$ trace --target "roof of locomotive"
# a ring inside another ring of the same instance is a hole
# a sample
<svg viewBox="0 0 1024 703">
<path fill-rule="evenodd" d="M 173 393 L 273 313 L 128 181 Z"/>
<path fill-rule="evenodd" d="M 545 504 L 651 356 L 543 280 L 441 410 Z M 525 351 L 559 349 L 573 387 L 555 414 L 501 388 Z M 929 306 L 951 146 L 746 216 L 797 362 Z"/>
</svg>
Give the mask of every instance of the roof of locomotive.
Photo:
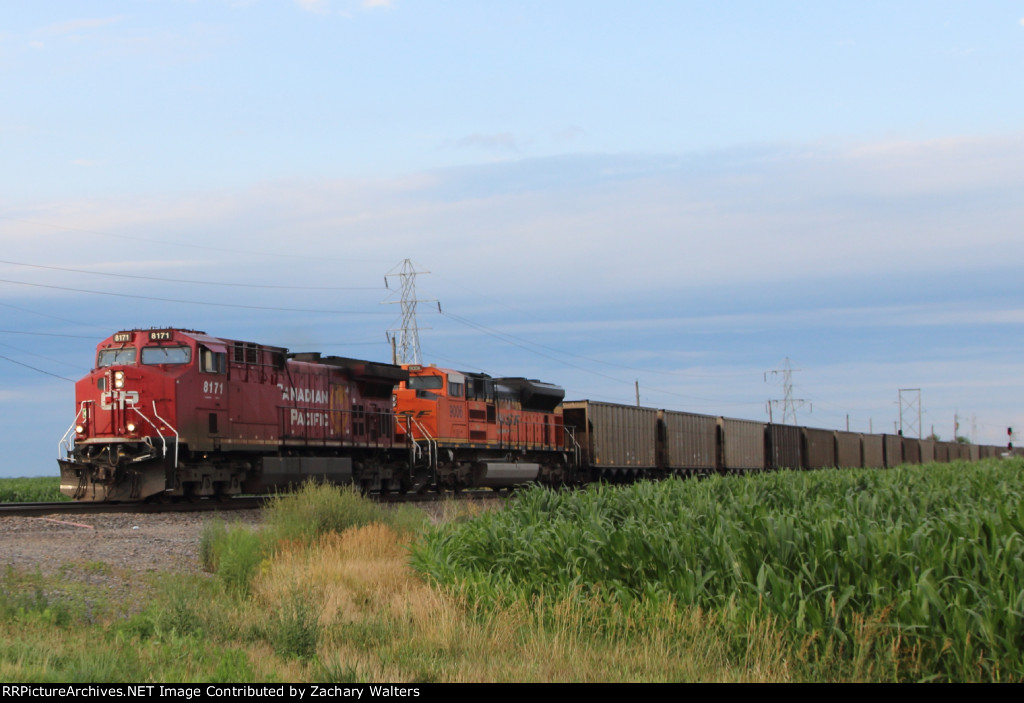
<svg viewBox="0 0 1024 703">
<path fill-rule="evenodd" d="M 215 351 L 226 352 L 230 346 L 243 345 L 249 348 L 257 347 L 265 351 L 280 355 L 281 363 L 287 358 L 295 361 L 337 367 L 348 371 L 355 376 L 371 381 L 395 383 L 406 380 L 410 374 L 400 366 L 385 363 L 334 356 L 323 356 L 318 352 L 289 353 L 288 348 L 218 337 L 209 336 L 206 332 L 192 329 L 169 327 L 154 327 L 129 329 L 118 331 L 99 343 L 100 348 L 113 344 L 134 344 L 141 341 L 172 342 L 186 337 Z"/>
<path fill-rule="evenodd" d="M 120 330 L 100 342 L 100 346 L 113 343 L 123 343 L 139 341 L 138 335 L 143 335 L 142 339 L 150 341 L 170 341 L 177 338 L 185 337 L 208 346 L 226 346 L 236 344 L 254 345 L 267 350 L 287 354 L 288 350 L 282 347 L 251 342 L 210 336 L 206 332 L 187 328 L 167 327 L 153 327 L 149 328 L 137 328 Z M 119 341 L 118 337 L 123 335 L 131 335 L 131 339 Z"/>
<path fill-rule="evenodd" d="M 289 358 L 295 361 L 332 366 L 349 370 L 360 376 L 392 381 L 396 383 L 409 379 L 409 372 L 400 366 L 379 362 L 334 356 L 323 356 L 318 352 L 289 353 Z"/>
<path fill-rule="evenodd" d="M 447 376 L 452 375 L 492 383 L 496 390 L 517 397 L 525 408 L 550 412 L 561 403 L 564 397 L 564 389 L 557 385 L 523 377 L 493 377 L 485 373 L 460 371 L 429 365 L 405 364 L 411 375 L 424 372 L 430 372 Z"/>
</svg>

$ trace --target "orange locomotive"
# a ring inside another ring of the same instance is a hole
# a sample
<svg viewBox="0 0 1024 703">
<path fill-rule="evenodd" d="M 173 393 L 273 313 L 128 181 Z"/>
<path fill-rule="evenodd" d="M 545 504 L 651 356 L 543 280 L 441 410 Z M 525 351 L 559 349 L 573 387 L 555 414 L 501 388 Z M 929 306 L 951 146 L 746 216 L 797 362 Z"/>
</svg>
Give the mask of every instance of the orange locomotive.
<svg viewBox="0 0 1024 703">
<path fill-rule="evenodd" d="M 410 377 L 399 384 L 394 393 L 397 440 L 410 440 L 417 469 L 427 469 L 430 483 L 439 489 L 473 487 L 508 488 L 518 484 L 537 481 L 549 484 L 570 484 L 576 481 L 576 448 L 571 437 L 566 434 L 560 405 L 564 395 L 563 389 L 553 385 L 523 378 L 493 378 L 485 374 L 467 373 L 432 366 L 404 365 Z"/>
</svg>

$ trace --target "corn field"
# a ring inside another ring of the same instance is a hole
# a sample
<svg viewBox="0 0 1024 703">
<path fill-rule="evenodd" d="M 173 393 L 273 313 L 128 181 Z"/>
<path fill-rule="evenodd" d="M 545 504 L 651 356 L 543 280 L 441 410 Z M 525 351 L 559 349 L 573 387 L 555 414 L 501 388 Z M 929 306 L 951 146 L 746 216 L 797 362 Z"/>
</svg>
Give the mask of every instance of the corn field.
<svg viewBox="0 0 1024 703">
<path fill-rule="evenodd" d="M 455 587 L 482 604 L 602 595 L 623 605 L 639 601 L 665 601 L 722 613 L 740 623 L 767 615 L 787 624 L 795 646 L 816 655 L 855 658 L 885 657 L 896 678 L 1000 681 L 1024 679 L 1024 462 L 991 460 L 980 464 L 951 463 L 893 469 L 773 473 L 749 477 L 644 483 L 623 487 L 598 486 L 578 492 L 524 491 L 505 509 L 435 530 L 413 554 L 413 565 L 440 583 Z"/>
</svg>

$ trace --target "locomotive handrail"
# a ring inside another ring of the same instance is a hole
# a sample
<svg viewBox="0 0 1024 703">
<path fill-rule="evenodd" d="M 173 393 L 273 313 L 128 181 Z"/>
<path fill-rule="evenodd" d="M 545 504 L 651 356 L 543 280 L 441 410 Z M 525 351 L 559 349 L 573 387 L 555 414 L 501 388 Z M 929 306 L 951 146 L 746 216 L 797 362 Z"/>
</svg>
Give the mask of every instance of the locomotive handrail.
<svg viewBox="0 0 1024 703">
<path fill-rule="evenodd" d="M 423 439 L 427 446 L 427 457 L 428 467 L 434 475 L 433 478 L 436 484 L 437 456 L 437 441 L 431 437 L 426 428 L 415 418 L 411 415 L 407 415 L 407 435 L 411 440 L 411 450 L 415 452 L 415 456 L 412 457 L 413 463 L 423 451 L 411 430 L 410 424 L 411 422 L 422 435 Z"/>
<path fill-rule="evenodd" d="M 132 406 L 133 410 L 142 417 L 144 421 L 154 428 L 154 430 L 161 441 L 163 449 L 162 456 L 165 457 L 167 452 L 166 441 L 155 423 L 154 423 L 143 413 L 136 406 Z M 152 446 L 150 442 L 146 443 Z M 155 407 L 155 400 L 154 405 Z"/>
<path fill-rule="evenodd" d="M 174 467 L 177 467 L 178 461 L 178 447 L 180 438 L 179 434 L 173 426 L 158 414 L 156 407 L 156 401 L 152 401 L 154 416 L 169 429 L 175 436 L 174 459 Z M 152 426 L 161 440 L 163 447 L 162 456 L 166 458 L 167 452 L 167 442 L 157 425 L 153 422 L 136 406 L 132 406 L 133 410 L 148 423 Z"/>
<path fill-rule="evenodd" d="M 574 427 L 564 426 L 563 427 L 566 437 L 570 440 L 573 448 L 573 453 L 575 461 L 575 466 L 579 467 L 581 460 L 582 449 L 575 437 Z"/>
<path fill-rule="evenodd" d="M 175 437 L 175 447 L 174 466 L 177 467 L 178 459 L 178 447 L 180 443 L 180 436 L 176 429 L 168 422 L 158 414 L 155 399 L 152 403 L 155 417 L 174 433 Z M 166 456 L 166 448 L 164 452 Z"/>
<path fill-rule="evenodd" d="M 61 438 L 58 443 L 58 459 L 61 459 L 61 451 L 62 447 L 69 454 L 73 446 L 73 442 L 68 440 L 69 435 L 75 430 L 79 417 L 81 417 L 85 409 L 86 404 L 91 404 L 94 402 L 90 400 L 85 400 L 80 403 L 80 408 L 68 429 Z"/>
</svg>

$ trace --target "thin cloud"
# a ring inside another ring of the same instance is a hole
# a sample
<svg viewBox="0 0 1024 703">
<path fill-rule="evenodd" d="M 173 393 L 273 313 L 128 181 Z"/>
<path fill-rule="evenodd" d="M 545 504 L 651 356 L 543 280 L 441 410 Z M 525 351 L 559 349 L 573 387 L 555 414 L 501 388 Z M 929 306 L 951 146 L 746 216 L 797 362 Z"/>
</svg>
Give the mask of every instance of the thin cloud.
<svg viewBox="0 0 1024 703">
<path fill-rule="evenodd" d="M 582 128 L 574 125 L 570 125 L 560 129 L 554 132 L 553 137 L 554 141 L 561 143 L 572 142 L 587 136 L 589 134 Z"/>
<path fill-rule="evenodd" d="M 514 153 L 520 153 L 522 149 L 522 142 L 514 134 L 507 132 L 491 134 L 474 134 L 463 137 L 454 142 L 457 147 L 477 149 L 488 151 L 498 151 Z"/>
<path fill-rule="evenodd" d="M 106 26 L 123 20 L 125 16 L 114 16 L 105 18 L 88 18 L 72 20 L 49 25 L 41 30 L 41 33 L 55 35 L 66 34 Z"/>
<path fill-rule="evenodd" d="M 295 0 L 296 4 L 302 9 L 306 11 L 318 14 L 325 14 L 329 13 L 331 9 L 330 4 L 330 0 Z"/>
</svg>

